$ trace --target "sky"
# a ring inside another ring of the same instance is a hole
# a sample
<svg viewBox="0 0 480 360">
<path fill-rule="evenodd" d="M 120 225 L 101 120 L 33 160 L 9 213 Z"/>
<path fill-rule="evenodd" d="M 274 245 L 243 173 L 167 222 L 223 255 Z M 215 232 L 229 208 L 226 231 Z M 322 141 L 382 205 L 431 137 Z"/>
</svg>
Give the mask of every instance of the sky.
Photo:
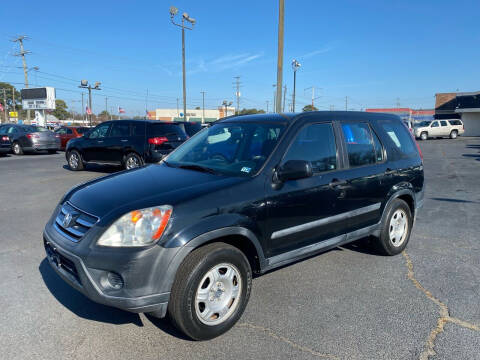
<svg viewBox="0 0 480 360">
<path fill-rule="evenodd" d="M 122 106 L 128 115 L 144 115 L 146 108 L 176 108 L 178 98 L 182 108 L 181 29 L 170 22 L 169 7 L 173 5 L 197 20 L 193 30 L 186 32 L 187 108 L 202 106 L 201 91 L 205 91 L 205 108 L 217 108 L 223 100 L 235 101 L 234 76 L 240 76 L 240 108 L 253 108 L 272 109 L 274 86 L 277 74 L 278 0 L 224 0 L 196 1 L 192 0 L 80 1 L 51 0 L 37 1 L 23 0 L 20 10 L 17 2 L 4 2 L 0 10 L 2 25 L 0 29 L 0 80 L 22 88 L 24 80 L 21 59 L 12 55 L 18 51 L 18 44 L 9 41 L 17 35 L 28 35 L 24 48 L 32 52 L 27 55 L 27 67 L 39 66 L 39 72 L 32 70 L 28 74 L 31 86 L 54 86 L 57 90 L 57 98 L 66 100 L 71 109 L 81 112 L 81 90 L 78 86 L 80 80 L 100 81 L 102 90 L 93 92 L 93 111 L 97 113 L 105 109 L 106 96 L 108 112 Z M 474 14 L 480 14 L 480 1 L 408 0 L 400 1 L 386 0 L 355 1 L 285 0 L 284 84 L 287 88 L 286 107 L 291 103 L 293 86 L 292 60 L 297 59 L 302 65 L 297 72 L 296 95 L 296 111 L 311 102 L 312 90 L 315 86 L 315 106 L 322 110 L 343 109 L 356 110 L 374 107 L 392 107 L 433 108 L 435 92 L 480 91 L 480 27 Z"/>
</svg>

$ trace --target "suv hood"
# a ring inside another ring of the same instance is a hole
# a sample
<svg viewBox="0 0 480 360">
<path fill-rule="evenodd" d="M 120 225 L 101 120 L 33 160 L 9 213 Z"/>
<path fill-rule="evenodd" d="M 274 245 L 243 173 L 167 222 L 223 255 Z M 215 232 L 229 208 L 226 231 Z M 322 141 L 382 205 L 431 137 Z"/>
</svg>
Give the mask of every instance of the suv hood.
<svg viewBox="0 0 480 360">
<path fill-rule="evenodd" d="M 101 218 L 112 212 L 120 212 L 125 213 L 132 210 L 167 204 L 172 206 L 186 200 L 248 180 L 247 178 L 222 176 L 190 170 L 170 167 L 164 164 L 152 165 L 102 177 L 80 185 L 70 191 L 65 197 L 64 201 L 68 201 L 76 207 L 86 212 Z"/>
</svg>

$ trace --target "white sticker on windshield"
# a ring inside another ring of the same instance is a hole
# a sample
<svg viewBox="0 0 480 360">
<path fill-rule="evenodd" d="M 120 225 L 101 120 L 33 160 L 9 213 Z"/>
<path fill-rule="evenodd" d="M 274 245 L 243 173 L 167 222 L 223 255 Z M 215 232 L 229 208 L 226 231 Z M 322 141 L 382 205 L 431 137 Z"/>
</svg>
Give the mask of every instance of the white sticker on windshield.
<svg viewBox="0 0 480 360">
<path fill-rule="evenodd" d="M 249 167 L 242 167 L 241 172 L 249 173 L 251 170 L 251 168 Z"/>
</svg>

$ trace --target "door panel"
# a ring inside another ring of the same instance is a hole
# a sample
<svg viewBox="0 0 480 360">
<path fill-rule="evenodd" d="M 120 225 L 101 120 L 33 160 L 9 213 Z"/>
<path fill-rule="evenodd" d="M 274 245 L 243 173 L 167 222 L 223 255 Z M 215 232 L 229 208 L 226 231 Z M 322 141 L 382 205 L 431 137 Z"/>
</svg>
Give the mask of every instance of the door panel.
<svg viewBox="0 0 480 360">
<path fill-rule="evenodd" d="M 116 162 L 122 162 L 124 153 L 125 153 L 124 149 L 128 148 L 130 141 L 130 122 L 126 121 L 118 121 L 113 123 L 110 132 L 110 136 L 106 139 L 106 143 L 105 145 L 107 153 L 106 155 L 107 161 Z"/>
<path fill-rule="evenodd" d="M 85 160 L 90 161 L 106 161 L 107 157 L 107 153 L 105 150 L 105 141 L 108 135 L 110 127 L 110 123 L 104 123 L 99 125 L 94 129 L 90 132 L 88 140 L 89 141 L 85 141 L 83 149 Z"/>
<path fill-rule="evenodd" d="M 342 194 L 343 190 L 341 182 L 333 183 L 337 180 L 342 180 L 343 172 L 338 170 L 337 148 L 332 123 L 320 123 L 306 125 L 297 134 L 282 160 L 281 165 L 289 160 L 304 160 L 311 161 L 315 176 L 303 179 L 287 181 L 277 186 L 267 179 L 266 192 L 267 218 L 266 223 L 266 237 L 270 239 L 269 256 L 273 256 L 340 235 L 345 225 L 345 220 L 341 215 L 342 210 L 338 208 L 338 199 Z"/>
</svg>

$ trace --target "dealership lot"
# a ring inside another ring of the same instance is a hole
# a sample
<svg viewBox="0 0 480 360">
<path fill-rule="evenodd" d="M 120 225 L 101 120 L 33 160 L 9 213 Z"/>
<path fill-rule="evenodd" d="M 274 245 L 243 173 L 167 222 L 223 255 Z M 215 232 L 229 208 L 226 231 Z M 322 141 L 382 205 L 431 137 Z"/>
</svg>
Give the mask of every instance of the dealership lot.
<svg viewBox="0 0 480 360">
<path fill-rule="evenodd" d="M 75 184 L 119 170 L 111 167 L 93 167 L 83 172 L 71 172 L 66 166 L 64 154 L 15 156 L 0 159 L 0 307 L 0 348 L 5 359 L 71 358 L 90 359 L 129 359 L 135 357 L 145 359 L 284 358 L 325 359 L 416 359 L 435 354 L 438 359 L 480 359 L 480 234 L 480 138 L 461 138 L 454 140 L 431 140 L 420 143 L 424 156 L 427 187 L 425 204 L 418 217 L 407 251 L 404 255 L 390 258 L 374 255 L 368 246 L 349 245 L 268 273 L 254 280 L 250 302 L 240 322 L 227 334 L 208 342 L 193 342 L 185 339 L 165 321 L 128 313 L 93 303 L 61 281 L 45 260 L 41 235 L 44 225 L 64 192 Z"/>
</svg>

